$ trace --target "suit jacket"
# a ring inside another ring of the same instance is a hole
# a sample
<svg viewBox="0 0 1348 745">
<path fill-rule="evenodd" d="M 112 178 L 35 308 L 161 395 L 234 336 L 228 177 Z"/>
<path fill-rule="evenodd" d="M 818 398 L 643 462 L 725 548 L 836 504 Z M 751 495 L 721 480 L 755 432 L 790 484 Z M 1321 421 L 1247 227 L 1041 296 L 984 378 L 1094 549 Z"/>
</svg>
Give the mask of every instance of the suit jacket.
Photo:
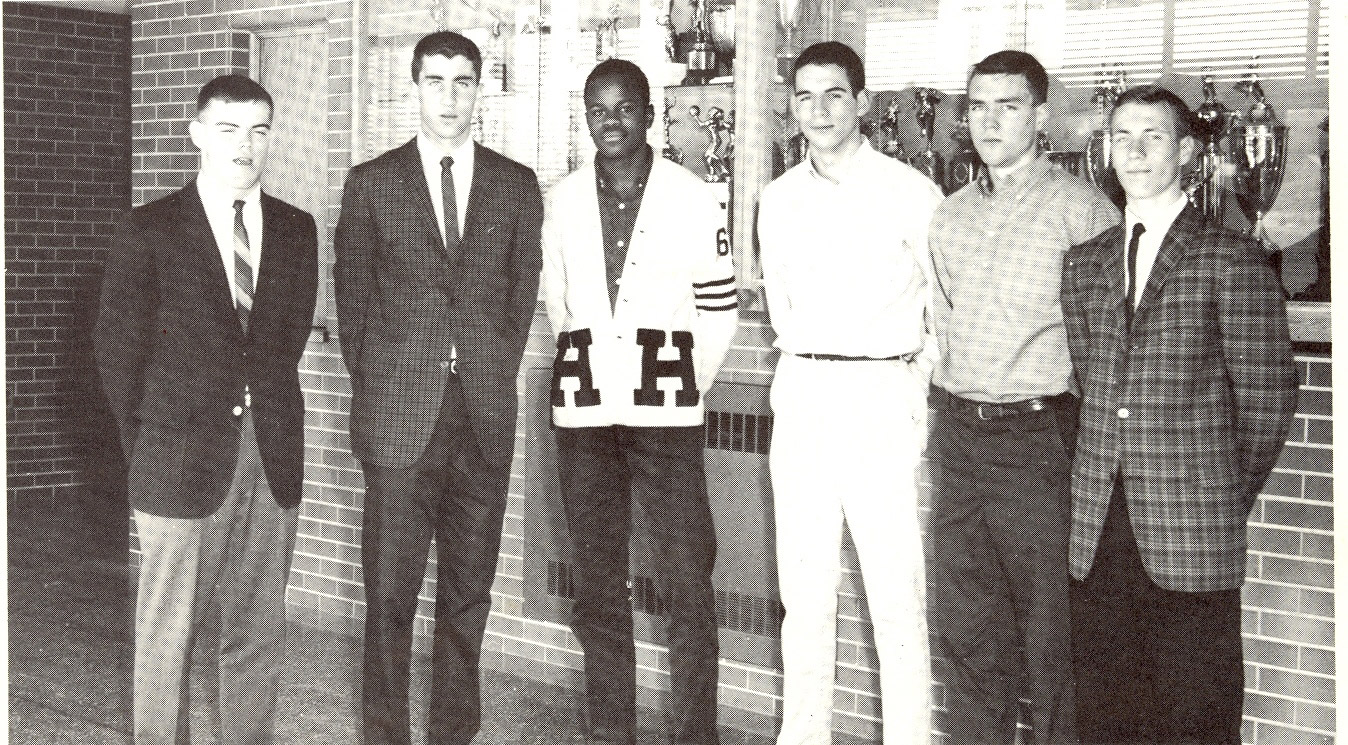
<svg viewBox="0 0 1348 745">
<path fill-rule="evenodd" d="M 247 334 L 241 327 L 225 268 L 194 182 L 178 192 L 130 211 L 117 225 L 105 271 L 94 338 L 96 360 L 129 464 L 128 489 L 132 507 L 157 516 L 200 519 L 218 510 L 230 487 L 238 455 L 240 426 L 245 387 L 249 389 L 256 435 L 269 485 L 276 502 L 287 509 L 301 500 L 304 451 L 304 402 L 296 369 L 310 334 L 317 290 L 317 242 L 315 222 L 308 213 L 264 193 L 261 197 L 262 225 L 261 258 Z"/>
<path fill-rule="evenodd" d="M 462 238 L 452 256 L 444 247 L 414 140 L 352 169 L 346 181 L 335 239 L 335 284 L 341 346 L 353 387 L 350 426 L 353 453 L 362 461 L 402 469 L 413 464 L 426 447 L 438 417 L 454 347 L 469 420 L 483 456 L 506 468 L 513 454 L 517 407 L 516 380 L 537 298 L 541 256 L 542 197 L 536 177 L 530 169 L 478 144 Z"/>
<path fill-rule="evenodd" d="M 1165 236 L 1134 315 L 1131 331 L 1125 327 L 1124 227 L 1119 225 L 1068 251 L 1064 261 L 1063 307 L 1070 352 L 1083 394 L 1081 421 L 1073 469 L 1070 565 L 1073 577 L 1084 579 L 1091 568 L 1117 473 L 1122 473 L 1128 509 L 1144 568 L 1163 589 L 1194 592 L 1234 589 L 1243 583 L 1246 565 L 1246 521 L 1258 493 L 1281 452 L 1296 405 L 1297 383 L 1281 289 L 1260 247 L 1250 239 L 1206 222 L 1200 212 L 1186 205 Z"/>
</svg>

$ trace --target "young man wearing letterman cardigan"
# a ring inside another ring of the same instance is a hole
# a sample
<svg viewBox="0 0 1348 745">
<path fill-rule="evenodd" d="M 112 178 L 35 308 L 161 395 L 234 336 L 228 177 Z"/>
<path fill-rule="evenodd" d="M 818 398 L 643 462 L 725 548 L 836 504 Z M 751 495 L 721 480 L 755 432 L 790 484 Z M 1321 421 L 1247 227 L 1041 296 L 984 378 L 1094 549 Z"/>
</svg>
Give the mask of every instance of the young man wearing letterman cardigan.
<svg viewBox="0 0 1348 745">
<path fill-rule="evenodd" d="M 594 162 L 562 180 L 553 190 L 544 226 L 544 285 L 548 315 L 558 343 L 551 390 L 562 498 L 574 551 L 576 597 L 571 625 L 585 654 L 589 743 L 629 745 L 635 742 L 635 655 L 627 579 L 632 500 L 641 500 L 660 559 L 657 580 L 662 601 L 668 610 L 672 705 L 670 740 L 678 745 L 716 745 L 718 648 L 712 577 L 716 544 L 703 467 L 705 393 L 713 382 L 737 326 L 736 284 L 721 211 L 703 182 L 681 166 L 656 157 L 644 138 L 655 117 L 646 77 L 634 63 L 609 59 L 594 68 L 583 90 L 588 128 L 598 150 Z"/>
</svg>

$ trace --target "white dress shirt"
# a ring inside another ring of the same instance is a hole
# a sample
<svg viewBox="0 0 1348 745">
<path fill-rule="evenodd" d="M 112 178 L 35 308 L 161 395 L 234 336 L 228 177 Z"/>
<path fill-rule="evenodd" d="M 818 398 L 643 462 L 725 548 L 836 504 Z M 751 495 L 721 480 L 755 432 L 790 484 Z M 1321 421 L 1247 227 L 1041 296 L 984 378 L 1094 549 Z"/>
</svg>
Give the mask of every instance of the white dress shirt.
<svg viewBox="0 0 1348 745">
<path fill-rule="evenodd" d="M 246 193 L 240 197 L 231 190 L 221 188 L 210 183 L 199 175 L 196 181 L 197 189 L 225 269 L 230 296 L 237 302 L 235 290 L 234 225 L 235 217 L 234 202 L 241 197 L 244 201 L 243 218 L 248 237 L 254 290 L 256 290 L 262 249 L 262 216 L 260 204 L 260 184 L 256 184 Z"/>
<path fill-rule="evenodd" d="M 1173 223 L 1187 203 L 1187 197 L 1182 193 L 1173 203 L 1154 209 L 1142 209 L 1129 203 L 1125 210 L 1125 249 L 1132 237 L 1133 227 L 1139 222 L 1143 224 L 1145 229 L 1138 241 L 1135 293 L 1131 300 L 1135 309 L 1138 305 L 1159 252 L 1162 241 Z M 1127 263 L 1125 252 L 1124 273 L 1124 286 L 1127 286 Z"/>
<path fill-rule="evenodd" d="M 812 353 L 883 358 L 914 353 L 925 349 L 924 318 L 929 307 L 931 282 L 928 224 L 943 195 L 935 184 L 908 165 L 879 154 L 866 142 L 846 161 L 833 168 L 836 181 L 817 172 L 808 158 L 768 185 L 763 193 L 758 223 L 769 312 L 779 350 L 795 354 Z M 934 342 L 927 351 L 936 355 Z"/>
<path fill-rule="evenodd" d="M 416 140 L 424 174 L 429 188 L 432 204 L 443 240 L 445 233 L 445 222 L 441 182 L 442 172 L 441 159 L 447 155 L 453 158 L 451 169 L 454 182 L 457 213 L 458 234 L 462 236 L 466 216 L 474 164 L 474 141 L 470 138 L 466 139 L 464 144 L 449 152 L 442 151 L 424 132 L 418 134 Z"/>
</svg>

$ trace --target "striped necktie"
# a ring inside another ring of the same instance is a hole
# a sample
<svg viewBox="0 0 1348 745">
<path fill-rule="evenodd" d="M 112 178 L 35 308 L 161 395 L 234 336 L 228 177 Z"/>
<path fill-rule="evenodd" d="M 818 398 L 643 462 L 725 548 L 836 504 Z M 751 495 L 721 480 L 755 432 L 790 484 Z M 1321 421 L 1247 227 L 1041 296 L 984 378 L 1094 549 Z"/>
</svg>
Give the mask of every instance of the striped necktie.
<svg viewBox="0 0 1348 745">
<path fill-rule="evenodd" d="M 254 277 L 247 231 L 243 219 L 244 200 L 236 200 L 234 204 L 235 216 L 233 230 L 233 236 L 235 263 L 235 291 L 237 312 L 243 329 L 247 332 L 253 297 Z"/>
</svg>

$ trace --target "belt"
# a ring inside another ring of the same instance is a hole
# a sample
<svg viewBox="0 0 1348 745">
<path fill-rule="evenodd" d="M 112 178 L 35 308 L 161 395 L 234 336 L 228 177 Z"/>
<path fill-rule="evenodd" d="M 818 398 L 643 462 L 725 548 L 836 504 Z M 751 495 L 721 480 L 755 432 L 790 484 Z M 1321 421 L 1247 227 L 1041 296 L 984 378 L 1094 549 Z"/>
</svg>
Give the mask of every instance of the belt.
<svg viewBox="0 0 1348 745">
<path fill-rule="evenodd" d="M 997 403 L 979 402 L 957 396 L 941 389 L 936 389 L 945 395 L 945 407 L 954 412 L 975 414 L 979 420 L 992 420 L 1067 407 L 1075 404 L 1076 397 L 1066 392 L 1051 396 L 1036 397 L 1020 401 Z"/>
<path fill-rule="evenodd" d="M 907 361 L 911 361 L 916 356 L 916 352 L 907 354 L 885 357 L 853 356 L 832 354 L 816 353 L 791 353 L 795 356 L 814 360 L 829 361 L 896 361 L 900 360 Z"/>
</svg>

